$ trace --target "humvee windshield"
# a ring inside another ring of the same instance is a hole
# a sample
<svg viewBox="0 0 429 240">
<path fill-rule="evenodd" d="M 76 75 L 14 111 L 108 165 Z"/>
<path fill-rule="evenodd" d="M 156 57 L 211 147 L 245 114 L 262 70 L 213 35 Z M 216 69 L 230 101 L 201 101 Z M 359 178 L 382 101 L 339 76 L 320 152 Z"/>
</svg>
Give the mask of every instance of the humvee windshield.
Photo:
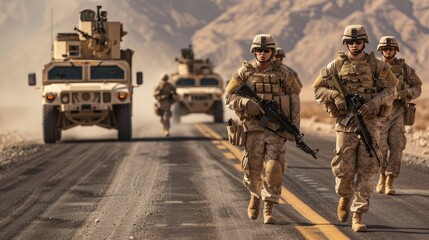
<svg viewBox="0 0 429 240">
<path fill-rule="evenodd" d="M 181 78 L 176 81 L 176 86 L 179 87 L 184 87 L 195 86 L 195 79 L 191 78 Z"/>
<path fill-rule="evenodd" d="M 93 80 L 106 79 L 124 79 L 124 71 L 120 68 L 117 66 L 91 66 L 91 74 L 90 78 Z"/>
<path fill-rule="evenodd" d="M 202 78 L 200 81 L 200 85 L 203 86 L 218 86 L 219 84 L 219 83 L 218 79 L 214 78 Z"/>
<path fill-rule="evenodd" d="M 56 80 L 60 79 L 71 80 L 82 80 L 82 67 L 78 66 L 62 67 L 64 66 L 59 66 L 52 68 L 48 73 L 48 80 Z"/>
</svg>

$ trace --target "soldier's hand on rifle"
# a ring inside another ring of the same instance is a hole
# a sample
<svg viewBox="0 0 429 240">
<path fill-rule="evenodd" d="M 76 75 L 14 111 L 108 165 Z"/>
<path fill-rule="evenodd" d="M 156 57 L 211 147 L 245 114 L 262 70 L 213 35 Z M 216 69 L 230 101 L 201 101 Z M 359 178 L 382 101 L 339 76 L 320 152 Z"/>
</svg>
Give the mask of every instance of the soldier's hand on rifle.
<svg viewBox="0 0 429 240">
<path fill-rule="evenodd" d="M 398 99 L 403 100 L 407 99 L 408 95 L 408 90 L 404 89 L 399 91 L 398 90 L 397 97 Z"/>
<path fill-rule="evenodd" d="M 291 134 L 286 132 L 286 137 L 288 141 L 295 142 L 296 138 L 295 140 L 295 135 Z"/>
<path fill-rule="evenodd" d="M 374 103 L 371 101 L 369 101 L 367 102 L 361 106 L 361 107 L 358 112 L 363 116 L 365 116 L 369 115 L 373 113 L 376 107 Z"/>
<path fill-rule="evenodd" d="M 244 109 L 244 113 L 245 117 L 254 117 L 262 113 L 263 115 L 264 111 L 263 110 L 255 101 L 248 99 L 248 101 L 247 101 Z"/>
<path fill-rule="evenodd" d="M 342 110 L 347 111 L 347 103 L 343 96 L 339 94 L 337 94 L 334 98 L 335 104 L 338 109 L 338 110 Z"/>
</svg>

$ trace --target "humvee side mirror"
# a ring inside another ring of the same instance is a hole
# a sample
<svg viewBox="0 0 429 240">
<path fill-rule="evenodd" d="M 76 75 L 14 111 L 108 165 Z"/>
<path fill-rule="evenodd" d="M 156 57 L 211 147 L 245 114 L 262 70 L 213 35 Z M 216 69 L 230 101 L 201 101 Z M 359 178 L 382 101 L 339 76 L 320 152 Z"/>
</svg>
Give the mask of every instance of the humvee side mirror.
<svg viewBox="0 0 429 240">
<path fill-rule="evenodd" d="M 36 74 L 34 73 L 29 73 L 28 76 L 28 82 L 29 86 L 35 86 L 36 84 Z"/>
<path fill-rule="evenodd" d="M 137 83 L 138 85 L 142 85 L 143 83 L 143 73 L 141 72 L 137 72 L 136 75 Z"/>
</svg>

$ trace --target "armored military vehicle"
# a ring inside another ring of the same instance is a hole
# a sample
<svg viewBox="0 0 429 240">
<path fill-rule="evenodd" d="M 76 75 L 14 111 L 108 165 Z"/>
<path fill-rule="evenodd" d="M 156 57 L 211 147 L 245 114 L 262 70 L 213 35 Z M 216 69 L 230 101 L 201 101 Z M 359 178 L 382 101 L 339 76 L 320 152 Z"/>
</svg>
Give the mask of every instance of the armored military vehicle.
<svg viewBox="0 0 429 240">
<path fill-rule="evenodd" d="M 118 129 L 118 140 L 130 140 L 132 136 L 132 105 L 133 91 L 132 76 L 132 56 L 134 51 L 130 49 L 121 49 L 120 42 L 127 33 L 123 29 L 122 23 L 108 20 L 106 11 L 100 11 L 101 6 L 97 6 L 97 12 L 87 9 L 80 12 L 79 26 L 73 29 L 77 32 L 69 33 L 58 33 L 52 47 L 52 60 L 44 66 L 42 72 L 42 83 L 41 87 L 43 108 L 43 138 L 45 143 L 53 143 L 61 139 L 61 132 L 76 126 L 98 126 L 110 129 Z M 28 82 L 30 86 L 36 86 L 36 73 L 29 73 Z M 137 86 L 143 83 L 143 72 L 136 72 Z"/>
<path fill-rule="evenodd" d="M 222 99 L 224 88 L 224 84 L 221 76 L 213 71 L 214 66 L 209 59 L 195 59 L 193 50 L 191 45 L 187 48 L 181 49 L 181 57 L 176 59 L 178 70 L 178 72 L 171 75 L 172 83 L 176 86 L 176 90 L 179 97 L 177 103 L 173 105 L 173 121 L 179 124 L 182 116 L 194 113 L 205 113 L 213 116 L 215 122 L 223 122 L 224 114 Z"/>
</svg>

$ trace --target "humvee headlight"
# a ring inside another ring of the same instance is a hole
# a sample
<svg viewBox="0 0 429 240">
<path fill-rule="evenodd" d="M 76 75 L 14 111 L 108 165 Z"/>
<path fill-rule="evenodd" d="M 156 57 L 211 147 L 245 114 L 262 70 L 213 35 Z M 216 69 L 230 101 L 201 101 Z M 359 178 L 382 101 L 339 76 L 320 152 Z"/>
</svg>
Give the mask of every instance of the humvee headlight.
<svg viewBox="0 0 429 240">
<path fill-rule="evenodd" d="M 215 95 L 217 98 L 221 98 L 222 97 L 222 93 L 215 93 Z"/>
<path fill-rule="evenodd" d="M 54 101 L 56 96 L 55 95 L 55 94 L 51 92 L 47 92 L 49 93 L 46 93 L 45 97 L 48 102 L 50 102 Z"/>
<path fill-rule="evenodd" d="M 120 91 L 119 93 L 118 91 L 118 98 L 121 100 L 125 100 L 127 98 L 128 94 L 128 93 L 124 91 Z"/>
<path fill-rule="evenodd" d="M 62 94 L 61 97 L 61 101 L 64 105 L 65 104 L 69 103 L 70 97 L 69 99 L 69 94 Z"/>
</svg>

